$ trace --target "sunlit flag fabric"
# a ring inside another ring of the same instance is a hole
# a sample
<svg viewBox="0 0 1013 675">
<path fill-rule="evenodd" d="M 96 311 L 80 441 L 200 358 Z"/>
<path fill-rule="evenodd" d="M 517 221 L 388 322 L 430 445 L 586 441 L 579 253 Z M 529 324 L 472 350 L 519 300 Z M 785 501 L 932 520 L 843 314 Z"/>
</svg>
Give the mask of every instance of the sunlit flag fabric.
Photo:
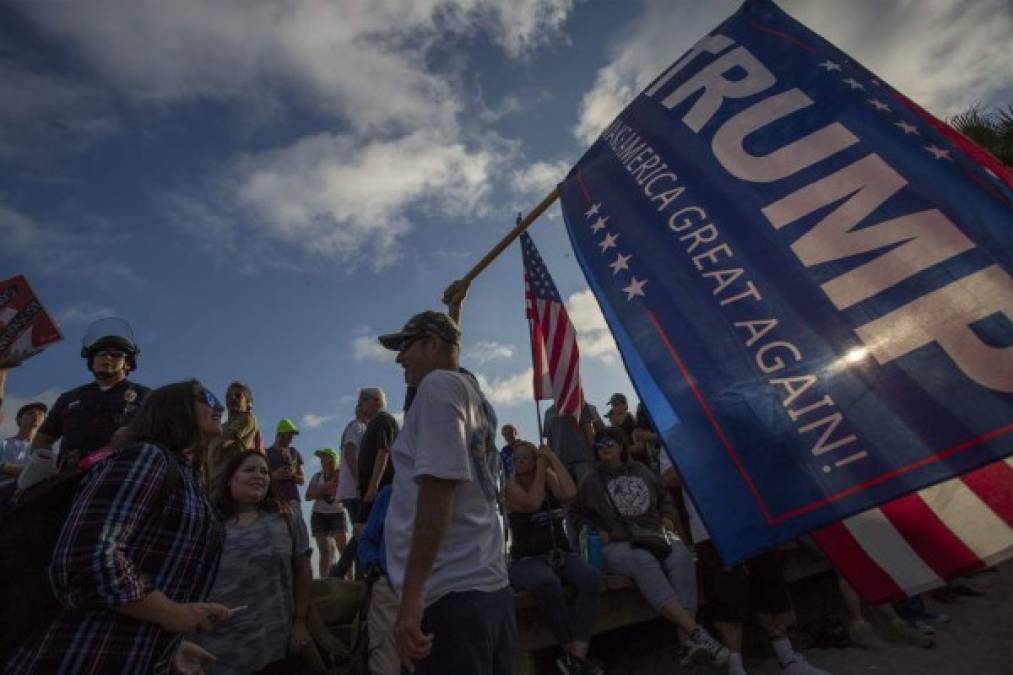
<svg viewBox="0 0 1013 675">
<path fill-rule="evenodd" d="M 578 418 L 584 402 L 579 373 L 579 351 L 575 331 L 556 287 L 531 237 L 525 233 L 520 236 L 524 270 L 526 315 L 531 324 L 532 355 L 534 375 L 534 393 L 537 400 L 554 399 L 559 414 L 571 414 Z"/>
<path fill-rule="evenodd" d="M 827 526 L 859 542 L 859 548 L 889 545 L 922 554 L 952 534 L 982 563 L 1009 556 L 1011 483 L 994 478 L 1010 468 L 1002 459 L 1013 453 L 1013 284 L 1010 277 L 1013 192 L 1000 172 L 988 171 L 951 142 L 882 80 L 765 0 L 752 0 L 666 70 L 609 125 L 560 186 L 564 218 L 579 262 L 602 308 L 638 393 L 647 406 L 723 559 L 731 564 L 804 533 Z M 913 557 L 899 563 L 909 576 L 894 576 L 900 555 L 875 562 L 891 576 L 889 595 L 933 583 L 927 573 L 912 575 Z M 945 526 L 919 531 L 897 524 L 924 517 L 927 509 Z M 964 512 L 992 513 L 983 529 L 968 530 Z M 937 579 L 951 576 L 959 565 L 934 565 L 921 559 Z M 975 548 L 986 538 L 1000 543 L 998 549 Z M 852 517 L 879 519 L 858 527 Z M 965 507 L 949 509 L 957 492 Z M 970 485 L 981 470 L 992 474 Z"/>
</svg>

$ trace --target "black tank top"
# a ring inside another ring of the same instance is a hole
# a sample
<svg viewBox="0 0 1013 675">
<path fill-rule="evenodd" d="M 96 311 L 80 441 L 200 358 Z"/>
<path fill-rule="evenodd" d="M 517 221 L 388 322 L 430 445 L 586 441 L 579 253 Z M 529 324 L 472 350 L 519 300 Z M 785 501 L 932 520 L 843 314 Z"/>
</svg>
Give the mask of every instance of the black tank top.
<svg viewBox="0 0 1013 675">
<path fill-rule="evenodd" d="M 568 552 L 570 549 L 563 525 L 564 511 L 561 505 L 546 486 L 546 497 L 540 509 L 531 513 L 509 512 L 508 521 L 511 537 L 511 554 L 514 559 L 538 555 L 547 554 L 553 547 Z"/>
</svg>

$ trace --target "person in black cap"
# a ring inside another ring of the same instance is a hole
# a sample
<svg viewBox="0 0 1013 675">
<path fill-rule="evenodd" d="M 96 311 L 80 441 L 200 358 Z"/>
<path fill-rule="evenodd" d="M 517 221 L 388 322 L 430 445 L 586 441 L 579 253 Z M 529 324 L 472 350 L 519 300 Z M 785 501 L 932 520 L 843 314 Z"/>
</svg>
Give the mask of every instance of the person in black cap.
<svg viewBox="0 0 1013 675">
<path fill-rule="evenodd" d="M 465 673 L 472 675 L 510 675 L 517 632 L 513 598 L 506 570 L 498 503 L 500 457 L 495 445 L 496 417 L 472 376 L 459 371 L 460 331 L 455 321 L 445 314 L 429 311 L 414 315 L 399 332 L 380 336 L 380 344 L 397 353 L 396 361 L 404 369 L 406 383 L 418 389 L 391 452 L 395 468 L 391 499 L 385 523 L 387 574 L 400 603 L 394 626 L 394 637 L 403 666 L 418 675 Z"/>
<path fill-rule="evenodd" d="M 632 444 L 633 440 L 633 433 L 636 428 L 635 420 L 629 411 L 627 397 L 621 393 L 614 393 L 610 398 L 607 404 L 609 408 L 606 416 L 612 426 L 618 427 L 622 430 L 628 444 Z"/>
<path fill-rule="evenodd" d="M 28 464 L 19 477 L 19 488 L 24 489 L 62 470 L 71 470 L 86 456 L 110 444 L 115 433 L 126 426 L 151 390 L 127 379 L 129 373 L 136 369 L 140 351 L 129 325 L 124 320 L 111 317 L 96 321 L 88 329 L 82 342 L 81 354 L 94 378 L 93 382 L 63 393 L 57 400 L 32 443 L 33 452 Z M 52 448 L 57 439 L 61 441 L 59 457 L 54 460 Z"/>
</svg>

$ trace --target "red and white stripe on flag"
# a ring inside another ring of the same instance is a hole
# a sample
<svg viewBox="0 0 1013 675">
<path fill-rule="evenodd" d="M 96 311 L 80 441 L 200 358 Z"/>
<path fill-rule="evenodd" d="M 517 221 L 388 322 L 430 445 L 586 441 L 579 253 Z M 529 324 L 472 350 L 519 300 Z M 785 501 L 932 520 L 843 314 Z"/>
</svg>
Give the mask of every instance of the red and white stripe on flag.
<svg viewBox="0 0 1013 675">
<path fill-rule="evenodd" d="M 578 417 L 585 404 L 579 374 L 579 351 L 576 332 L 550 275 L 530 236 L 524 233 L 520 236 L 524 266 L 526 316 L 531 322 L 534 395 L 537 400 L 553 398 L 559 414 L 570 414 Z"/>
<path fill-rule="evenodd" d="M 812 537 L 840 572 L 866 601 L 879 603 L 917 594 L 941 586 L 947 581 L 1013 557 L 1013 458 L 1007 458 L 903 497 L 811 533 Z"/>
</svg>

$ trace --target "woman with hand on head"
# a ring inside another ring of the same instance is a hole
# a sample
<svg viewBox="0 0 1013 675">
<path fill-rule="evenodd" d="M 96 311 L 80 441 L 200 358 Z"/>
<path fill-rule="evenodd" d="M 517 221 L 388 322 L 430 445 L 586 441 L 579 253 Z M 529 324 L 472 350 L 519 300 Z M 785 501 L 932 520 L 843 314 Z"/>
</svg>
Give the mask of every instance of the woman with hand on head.
<svg viewBox="0 0 1013 675">
<path fill-rule="evenodd" d="M 289 511 L 287 502 L 279 501 L 274 492 L 267 459 L 257 451 L 246 450 L 232 458 L 223 470 L 215 501 L 225 521 L 226 536 L 217 578 L 209 596 L 234 610 L 234 616 L 213 633 L 198 635 L 194 641 L 218 659 L 206 672 L 238 675 L 301 672 L 297 657 L 310 641 L 306 618 L 312 574 L 308 534 L 300 514 Z"/>
<path fill-rule="evenodd" d="M 519 441 L 513 444 L 513 474 L 506 483 L 505 494 L 511 538 L 511 560 L 508 571 L 511 584 L 516 591 L 530 591 L 542 611 L 542 616 L 564 652 L 556 663 L 559 670 L 567 675 L 592 675 L 603 671 L 586 660 L 593 628 L 599 613 L 601 586 L 601 575 L 572 550 L 563 527 L 564 505 L 572 501 L 578 490 L 566 469 L 549 447 L 536 448 L 531 442 Z M 572 621 L 564 598 L 563 581 L 577 590 Z"/>
<path fill-rule="evenodd" d="M 55 547 L 48 572 L 50 584 L 61 606 L 51 619 L 39 627 L 11 654 L 1 670 L 9 674 L 38 673 L 110 674 L 121 673 L 168 673 L 183 634 L 212 630 L 230 616 L 227 606 L 204 602 L 211 587 L 222 546 L 223 529 L 198 479 L 206 443 L 221 433 L 222 405 L 202 384 L 193 380 L 160 387 L 149 395 L 127 429 L 124 448 L 96 464 L 83 476 Z"/>
</svg>

